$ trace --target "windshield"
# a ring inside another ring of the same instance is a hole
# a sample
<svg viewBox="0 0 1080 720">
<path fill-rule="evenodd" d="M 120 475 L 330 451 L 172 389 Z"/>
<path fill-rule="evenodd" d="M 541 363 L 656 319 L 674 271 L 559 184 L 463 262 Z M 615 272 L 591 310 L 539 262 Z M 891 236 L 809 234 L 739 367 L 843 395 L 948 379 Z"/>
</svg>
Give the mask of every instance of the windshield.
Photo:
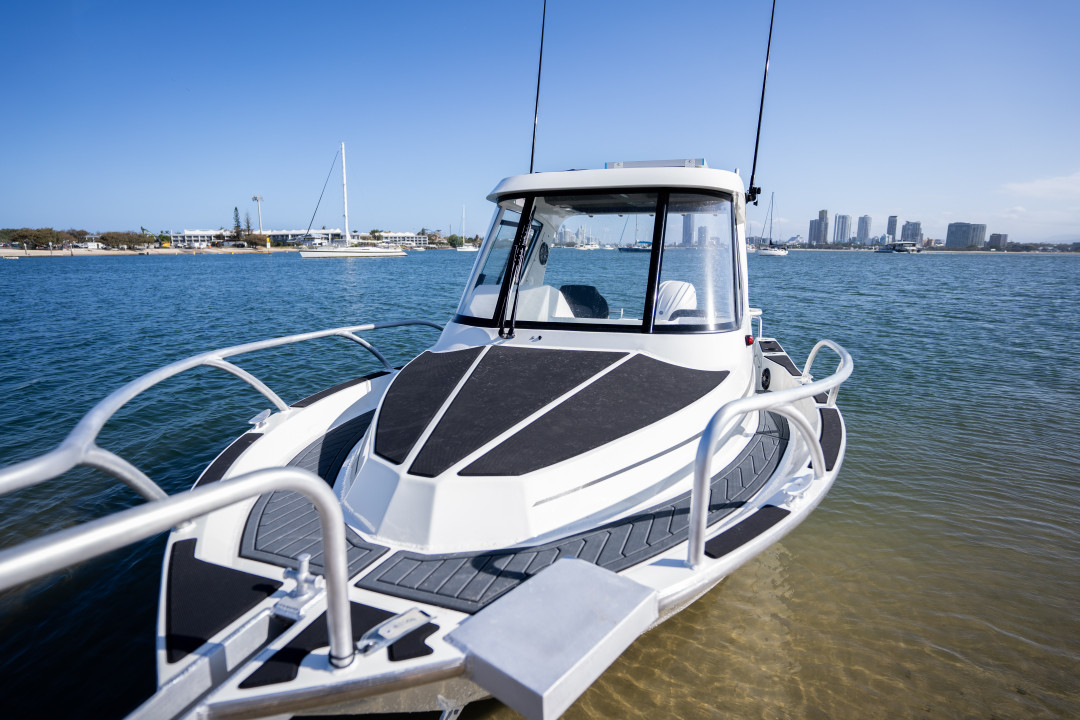
<svg viewBox="0 0 1080 720">
<path fill-rule="evenodd" d="M 725 330 L 734 327 L 736 307 L 732 205 L 730 198 L 691 192 L 623 191 L 580 192 L 502 199 L 473 276 L 459 308 L 459 320 L 486 325 L 510 321 L 522 327 L 560 326 L 633 331 Z M 657 213 L 665 219 L 661 252 L 654 252 Z M 530 231 L 518 233 L 523 212 L 531 213 Z M 655 289 L 651 290 L 650 273 L 655 263 Z M 515 239 L 520 243 L 520 253 L 514 253 Z"/>
</svg>

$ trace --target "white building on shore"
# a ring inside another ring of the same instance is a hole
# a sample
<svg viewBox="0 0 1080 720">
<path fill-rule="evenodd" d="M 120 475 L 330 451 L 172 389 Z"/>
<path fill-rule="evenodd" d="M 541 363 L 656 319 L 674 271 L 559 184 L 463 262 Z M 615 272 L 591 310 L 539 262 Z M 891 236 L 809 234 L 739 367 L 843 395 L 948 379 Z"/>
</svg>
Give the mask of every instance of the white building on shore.
<svg viewBox="0 0 1080 720">
<path fill-rule="evenodd" d="M 383 242 L 393 245 L 397 245 L 405 248 L 428 247 L 428 237 L 425 235 L 421 235 L 413 233 L 395 232 L 383 232 L 381 235 Z"/>
<path fill-rule="evenodd" d="M 274 244 L 293 245 L 310 247 L 341 243 L 345 235 L 341 228 L 321 228 L 308 230 L 268 230 L 263 232 Z M 185 230 L 169 234 L 173 247 L 191 249 L 200 249 L 209 247 L 213 241 L 227 241 L 232 231 L 220 230 Z M 382 242 L 403 247 L 427 247 L 429 243 L 427 236 L 414 233 L 398 232 L 381 232 Z M 371 235 L 351 232 L 350 244 L 372 242 Z"/>
<path fill-rule="evenodd" d="M 188 230 L 186 229 L 178 233 L 169 232 L 169 236 L 173 247 L 189 249 L 203 249 L 209 247 L 214 238 L 215 233 L 224 235 L 224 231 L 202 230 Z"/>
</svg>

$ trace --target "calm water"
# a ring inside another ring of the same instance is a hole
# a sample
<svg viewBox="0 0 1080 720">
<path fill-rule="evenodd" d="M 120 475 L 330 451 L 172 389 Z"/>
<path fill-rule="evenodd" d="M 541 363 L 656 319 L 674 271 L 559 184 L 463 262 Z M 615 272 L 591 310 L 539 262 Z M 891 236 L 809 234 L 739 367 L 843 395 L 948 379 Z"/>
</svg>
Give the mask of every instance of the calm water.
<svg viewBox="0 0 1080 720">
<path fill-rule="evenodd" d="M 802 526 L 674 619 L 640 639 L 567 714 L 571 718 L 1080 718 L 1080 444 L 1074 437 L 1080 422 L 1080 257 L 931 255 L 909 256 L 797 251 L 786 258 L 750 258 L 752 304 L 765 310 L 765 326 L 799 362 L 821 336 L 837 340 L 855 356 L 856 372 L 839 394 L 849 431 L 848 455 L 838 481 L 820 508 Z M 303 262 L 295 255 L 22 259 L 0 264 L 0 465 L 53 448 L 96 400 L 139 374 L 202 350 L 278 335 L 376 320 L 422 317 L 443 321 L 451 314 L 474 255 L 431 251 L 403 259 Z M 0 597 L 0 714 L 6 717 L 120 717 L 154 691 L 153 634 L 163 538 L 157 538 Z M 205 369 L 173 381 L 121 412 L 102 434 L 101 444 L 138 464 L 172 493 L 189 487 L 199 470 L 268 403 L 221 372 Z M 50 485 L 0 499 L 0 547 L 135 503 L 134 494 L 94 472 L 73 472 Z M 240 359 L 290 402 L 348 376 L 375 369 L 363 351 L 339 339 Z M 406 328 L 367 335 L 398 364 L 435 339 L 433 331 Z M 515 718 L 497 702 L 468 707 L 465 718 Z"/>
</svg>

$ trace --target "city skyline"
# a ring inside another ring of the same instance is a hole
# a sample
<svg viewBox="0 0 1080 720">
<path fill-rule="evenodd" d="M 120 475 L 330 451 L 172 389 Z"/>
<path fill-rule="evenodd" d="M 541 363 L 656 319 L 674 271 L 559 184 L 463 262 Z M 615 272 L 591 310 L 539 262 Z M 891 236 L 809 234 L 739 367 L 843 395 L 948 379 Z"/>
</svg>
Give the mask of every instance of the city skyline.
<svg viewBox="0 0 1080 720">
<path fill-rule="evenodd" d="M 278 2 L 150 4 L 121 1 L 107 5 L 13 4 L 4 16 L 15 32 L 0 48 L 8 110 L 0 119 L 0 227 L 74 227 L 91 231 L 230 227 L 233 206 L 273 227 L 306 227 L 340 141 L 348 146 L 351 227 L 415 231 L 423 227 L 458 233 L 465 204 L 470 235 L 484 232 L 492 212 L 485 196 L 501 178 L 529 171 L 541 2 L 385 5 L 333 2 L 307 7 Z M 801 234 L 822 207 L 843 215 L 915 218 L 929 237 L 944 237 L 951 222 L 976 221 L 1016 242 L 1080 241 L 1080 137 L 1072 128 L 1080 112 L 1080 94 L 1071 91 L 1080 72 L 1080 52 L 1070 35 L 1080 8 L 1063 0 L 1023 8 L 995 1 L 972 7 L 917 0 L 898 8 L 837 0 L 812 6 L 778 4 L 755 184 L 776 195 L 775 236 Z M 663 7 L 635 0 L 617 5 L 591 0 L 572 4 L 549 2 L 535 157 L 537 171 L 603 166 L 610 161 L 697 157 L 750 178 L 769 13 L 768 2 L 735 5 L 688 0 Z M 341 226 L 341 198 L 332 178 L 313 225 Z M 838 114 L 821 85 L 860 88 L 859 108 Z M 752 228 L 762 226 L 767 202 L 747 209 Z M 688 27 L 700 28 L 699 41 L 674 42 Z M 815 41 L 827 32 L 849 41 L 824 47 Z M 952 113 L 957 104 L 983 108 L 978 112 Z M 919 36 L 918 49 L 892 51 Z M 1006 91 L 1008 102 L 988 104 Z"/>
</svg>

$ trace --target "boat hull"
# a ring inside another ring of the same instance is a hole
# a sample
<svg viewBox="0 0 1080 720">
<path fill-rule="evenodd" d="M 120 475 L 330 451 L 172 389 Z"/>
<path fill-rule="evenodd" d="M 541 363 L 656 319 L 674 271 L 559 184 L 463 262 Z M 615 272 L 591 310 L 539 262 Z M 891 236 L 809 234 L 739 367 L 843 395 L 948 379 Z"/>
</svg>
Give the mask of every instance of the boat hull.
<svg viewBox="0 0 1080 720">
<path fill-rule="evenodd" d="M 200 678 L 197 666 L 238 645 L 246 633 L 252 659 L 238 663 L 200 703 L 207 717 L 224 717 L 256 711 L 363 713 L 431 711 L 493 695 L 511 701 L 465 672 L 470 651 L 454 641 L 456 631 L 470 622 L 483 624 L 488 611 L 532 586 L 522 580 L 554 569 L 562 557 L 578 557 L 604 575 L 617 576 L 655 597 L 655 616 L 625 642 L 679 612 L 736 569 L 795 528 L 825 496 L 843 462 L 844 428 L 839 412 L 823 398 L 809 398 L 801 405 L 831 449 L 820 477 L 807 467 L 808 452 L 779 418 L 763 412 L 748 418 L 715 455 L 719 479 L 713 486 L 714 497 L 737 476 L 773 457 L 755 489 L 732 510 L 710 514 L 703 564 L 695 568 L 687 566 L 688 542 L 680 520 L 688 504 L 688 478 L 653 501 L 646 500 L 592 532 L 566 533 L 493 551 L 426 554 L 351 527 L 349 598 L 353 606 L 354 632 L 357 638 L 377 620 L 418 607 L 430 616 L 429 622 L 386 651 L 356 658 L 348 668 L 332 669 L 324 641 L 311 640 L 312 633 L 325 633 L 325 599 L 316 599 L 301 620 L 274 630 L 275 607 L 292 587 L 289 571 L 303 546 L 320 558 L 317 534 L 284 533 L 283 517 L 308 526 L 294 498 L 265 498 L 215 512 L 173 532 L 167 551 L 158 639 L 160 684 L 163 690 Z M 197 486 L 226 480 L 267 466 L 288 465 L 311 468 L 346 497 L 350 463 L 355 463 L 380 405 L 400 370 L 360 378 L 329 394 L 322 393 L 253 428 L 255 439 L 223 452 L 199 479 Z M 232 573 L 245 573 L 273 588 L 249 609 L 217 628 L 187 653 L 169 655 L 177 645 L 179 615 L 204 616 L 221 602 L 217 593 L 206 593 L 207 611 L 197 611 L 189 592 L 186 607 L 173 607 L 168 588 L 185 563 L 202 563 Z M 799 384 L 790 359 L 774 342 L 760 363 L 773 374 L 773 390 Z M 430 590 L 454 583 L 470 589 L 468 603 Z M 661 527 L 672 537 L 651 543 Z M 545 603 L 574 605 L 552 595 Z M 478 591 L 496 585 L 496 592 Z"/>
<path fill-rule="evenodd" d="M 407 253 L 399 248 L 377 248 L 358 247 L 354 248 L 340 248 L 321 250 L 317 249 L 300 251 L 300 257 L 306 259 L 354 258 L 406 257 Z"/>
</svg>

